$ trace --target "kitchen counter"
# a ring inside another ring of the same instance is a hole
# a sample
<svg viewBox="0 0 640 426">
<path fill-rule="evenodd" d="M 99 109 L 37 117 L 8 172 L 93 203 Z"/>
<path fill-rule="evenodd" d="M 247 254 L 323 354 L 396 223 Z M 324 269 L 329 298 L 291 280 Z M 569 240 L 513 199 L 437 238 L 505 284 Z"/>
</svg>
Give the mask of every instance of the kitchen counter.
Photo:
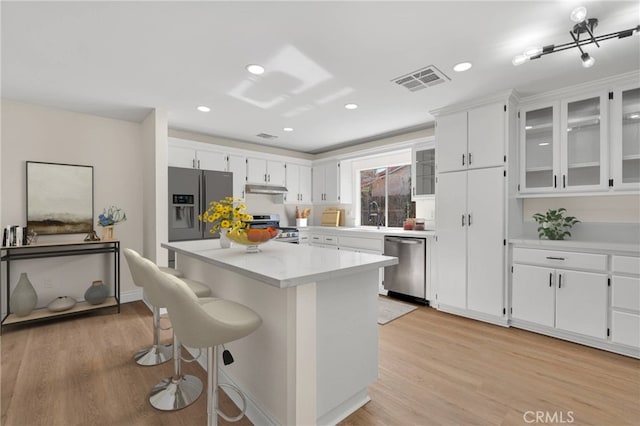
<svg viewBox="0 0 640 426">
<path fill-rule="evenodd" d="M 324 233 L 363 237 L 370 236 L 381 236 L 388 235 L 406 237 L 413 237 L 424 238 L 433 237 L 437 234 L 435 230 L 418 231 L 412 230 L 407 230 L 397 227 L 391 227 L 387 228 L 383 227 L 379 228 L 373 227 L 340 227 L 318 226 L 307 226 L 309 227 L 297 228 L 301 231 L 306 231 L 312 233 Z"/>
<path fill-rule="evenodd" d="M 640 255 L 640 244 L 636 243 L 628 243 L 609 241 L 592 241 L 570 240 L 541 240 L 537 238 L 525 237 L 517 237 L 509 240 L 509 243 L 517 247 L 553 249 L 566 250 L 578 250 L 586 252 L 600 252 L 604 251 L 625 254 Z"/>
<path fill-rule="evenodd" d="M 366 388 L 378 378 L 378 328 L 377 321 L 379 268 L 397 263 L 397 258 L 379 255 L 327 249 L 272 241 L 261 246 L 261 253 L 247 254 L 243 245 L 221 250 L 218 239 L 161 244 L 165 248 L 176 251 L 176 267 L 188 277 L 206 283 L 212 290 L 212 296 L 232 300 L 247 306 L 263 318 L 262 325 L 251 335 L 226 345 L 237 362 L 227 366 L 220 365 L 220 382 L 234 384 L 246 394 L 248 407 L 247 415 L 253 424 L 286 425 L 336 424 L 370 400 Z M 199 361 L 206 369 L 206 362 Z"/>
</svg>

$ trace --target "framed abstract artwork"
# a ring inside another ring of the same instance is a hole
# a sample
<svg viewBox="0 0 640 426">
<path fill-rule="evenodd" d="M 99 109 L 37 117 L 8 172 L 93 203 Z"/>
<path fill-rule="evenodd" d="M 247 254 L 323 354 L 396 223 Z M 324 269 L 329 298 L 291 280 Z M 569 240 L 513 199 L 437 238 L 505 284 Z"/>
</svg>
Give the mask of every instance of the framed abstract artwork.
<svg viewBox="0 0 640 426">
<path fill-rule="evenodd" d="M 89 166 L 26 161 L 27 209 L 27 227 L 41 235 L 59 234 L 87 233 L 93 231 L 93 167 Z"/>
</svg>

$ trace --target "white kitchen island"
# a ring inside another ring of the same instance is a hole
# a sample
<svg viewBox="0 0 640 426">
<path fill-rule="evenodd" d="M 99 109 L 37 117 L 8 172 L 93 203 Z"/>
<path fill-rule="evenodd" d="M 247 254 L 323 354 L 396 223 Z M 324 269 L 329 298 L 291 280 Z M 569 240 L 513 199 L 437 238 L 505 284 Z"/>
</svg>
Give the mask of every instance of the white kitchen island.
<svg viewBox="0 0 640 426">
<path fill-rule="evenodd" d="M 245 247 L 234 244 L 231 249 L 220 249 L 218 239 L 161 244 L 163 248 L 176 251 L 176 266 L 189 278 L 204 282 L 211 287 L 213 296 L 236 301 L 249 307 L 262 317 L 263 323 L 257 331 L 245 338 L 226 345 L 232 352 L 236 362 L 228 367 L 219 362 L 221 382 L 233 383 L 245 392 L 249 407 L 247 415 L 254 424 L 301 425 L 322 425 L 335 424 L 369 401 L 367 386 L 378 378 L 378 340 L 377 307 L 379 268 L 397 264 L 397 258 L 385 256 L 274 242 L 260 246 L 261 252 L 253 254 L 245 253 Z"/>
</svg>

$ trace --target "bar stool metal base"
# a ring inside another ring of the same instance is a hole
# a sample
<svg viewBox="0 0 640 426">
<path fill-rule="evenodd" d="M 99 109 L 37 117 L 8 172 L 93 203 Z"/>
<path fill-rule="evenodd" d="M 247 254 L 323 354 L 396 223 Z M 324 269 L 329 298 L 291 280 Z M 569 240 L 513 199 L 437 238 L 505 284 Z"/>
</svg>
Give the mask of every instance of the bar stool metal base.
<svg viewBox="0 0 640 426">
<path fill-rule="evenodd" d="M 134 355 L 134 359 L 137 364 L 143 366 L 155 366 L 167 362 L 173 358 L 173 344 L 166 344 L 164 345 L 154 345 L 148 348 L 140 350 Z"/>
<path fill-rule="evenodd" d="M 167 378 L 156 385 L 152 390 L 149 397 L 149 401 L 154 408 L 164 411 L 175 411 L 186 407 L 196 401 L 201 394 L 203 386 L 200 379 L 191 375 L 184 375 L 177 379 L 171 378 Z"/>
</svg>

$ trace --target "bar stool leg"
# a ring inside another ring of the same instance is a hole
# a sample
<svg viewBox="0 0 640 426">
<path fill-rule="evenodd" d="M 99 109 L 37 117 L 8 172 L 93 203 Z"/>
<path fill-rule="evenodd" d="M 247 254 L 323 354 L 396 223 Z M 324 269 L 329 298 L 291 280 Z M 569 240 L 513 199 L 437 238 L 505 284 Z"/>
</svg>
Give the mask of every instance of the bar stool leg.
<svg viewBox="0 0 640 426">
<path fill-rule="evenodd" d="M 137 364 L 143 366 L 153 366 L 161 364 L 168 361 L 172 358 L 172 344 L 160 344 L 160 312 L 159 307 L 153 306 L 153 317 L 154 339 L 153 344 L 151 347 L 140 350 L 133 356 Z"/>
<path fill-rule="evenodd" d="M 207 348 L 207 376 L 208 381 L 207 402 L 208 426 L 217 426 L 217 418 L 218 396 L 217 392 L 218 384 L 217 363 L 218 353 L 217 346 Z"/>
<path fill-rule="evenodd" d="M 154 408 L 164 411 L 175 411 L 186 407 L 196 401 L 202 392 L 202 383 L 199 378 L 191 375 L 183 375 L 181 368 L 181 344 L 174 333 L 173 353 L 174 363 L 174 374 L 173 376 L 163 380 L 152 389 L 149 397 L 149 401 Z"/>
</svg>

